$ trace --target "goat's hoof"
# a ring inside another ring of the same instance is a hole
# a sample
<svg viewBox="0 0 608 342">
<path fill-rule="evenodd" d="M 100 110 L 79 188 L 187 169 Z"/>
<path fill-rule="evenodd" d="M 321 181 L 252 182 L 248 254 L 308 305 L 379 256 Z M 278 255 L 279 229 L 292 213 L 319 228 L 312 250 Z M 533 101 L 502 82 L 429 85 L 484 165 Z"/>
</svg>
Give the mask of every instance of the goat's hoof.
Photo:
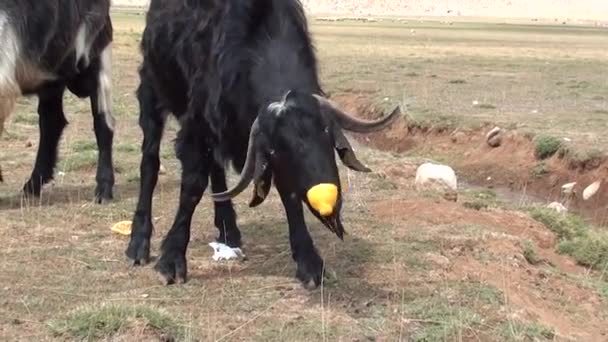
<svg viewBox="0 0 608 342">
<path fill-rule="evenodd" d="M 128 258 L 129 258 L 131 266 L 143 266 L 147 264 L 150 260 L 150 243 L 149 239 L 139 238 L 132 236 L 131 240 L 125 253 Z"/>
<path fill-rule="evenodd" d="M 238 234 L 234 234 L 230 236 L 229 235 L 227 239 L 222 233 L 220 236 L 216 238 L 216 242 L 225 244 L 226 245 L 232 248 L 238 248 L 242 247 L 242 242 L 240 233 Z"/>
<path fill-rule="evenodd" d="M 161 282 L 166 285 L 185 283 L 187 280 L 187 264 L 185 256 L 175 252 L 162 253 L 163 254 L 157 263 L 154 268 L 159 274 L 161 278 Z"/>
<path fill-rule="evenodd" d="M 316 289 L 321 283 L 322 278 L 323 274 L 323 268 L 324 264 L 322 258 L 315 253 L 303 258 L 298 261 L 297 266 L 296 278 L 299 279 L 305 288 L 311 290 Z"/>
<path fill-rule="evenodd" d="M 30 179 L 24 185 L 22 190 L 23 194 L 27 197 L 39 197 L 41 192 L 42 185 L 41 184 Z"/>
<path fill-rule="evenodd" d="M 95 190 L 95 200 L 96 204 L 105 204 L 110 203 L 113 199 L 112 185 L 98 185 Z"/>
</svg>

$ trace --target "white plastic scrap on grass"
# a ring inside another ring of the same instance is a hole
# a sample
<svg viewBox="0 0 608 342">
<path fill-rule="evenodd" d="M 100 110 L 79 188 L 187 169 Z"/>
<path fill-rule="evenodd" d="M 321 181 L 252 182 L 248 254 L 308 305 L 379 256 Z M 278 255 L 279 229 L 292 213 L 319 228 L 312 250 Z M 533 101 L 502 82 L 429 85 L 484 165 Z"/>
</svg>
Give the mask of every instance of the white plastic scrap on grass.
<svg viewBox="0 0 608 342">
<path fill-rule="evenodd" d="M 227 260 L 231 260 L 246 257 L 240 248 L 232 248 L 222 243 L 212 242 L 208 245 L 213 248 L 214 254 L 212 257 L 214 261 Z"/>
</svg>

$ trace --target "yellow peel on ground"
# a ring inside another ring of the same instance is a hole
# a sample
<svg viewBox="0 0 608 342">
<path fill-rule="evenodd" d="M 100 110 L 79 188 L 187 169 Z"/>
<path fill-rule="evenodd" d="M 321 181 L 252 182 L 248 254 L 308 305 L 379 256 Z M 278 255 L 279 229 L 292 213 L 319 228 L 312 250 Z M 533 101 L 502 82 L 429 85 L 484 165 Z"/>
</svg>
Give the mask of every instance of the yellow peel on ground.
<svg viewBox="0 0 608 342">
<path fill-rule="evenodd" d="M 307 197 L 309 202 L 312 207 L 316 210 L 323 216 L 327 216 L 332 214 L 334 210 L 335 205 L 337 201 L 338 193 L 338 189 L 336 185 L 327 183 L 323 183 L 314 186 L 307 191 Z"/>
<path fill-rule="evenodd" d="M 132 221 L 122 221 L 115 224 L 111 227 L 111 231 L 122 235 L 129 235 L 131 234 L 132 226 Z"/>
</svg>

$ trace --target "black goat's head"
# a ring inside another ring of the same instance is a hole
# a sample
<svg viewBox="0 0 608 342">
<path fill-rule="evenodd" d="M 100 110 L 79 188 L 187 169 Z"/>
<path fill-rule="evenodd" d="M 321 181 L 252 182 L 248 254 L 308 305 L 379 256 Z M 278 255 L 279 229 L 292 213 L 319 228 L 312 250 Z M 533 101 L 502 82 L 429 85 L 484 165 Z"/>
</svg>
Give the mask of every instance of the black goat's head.
<svg viewBox="0 0 608 342">
<path fill-rule="evenodd" d="M 364 121 L 351 116 L 340 109 L 336 104 L 321 96 L 302 93 L 297 91 L 288 91 L 280 102 L 274 102 L 260 112 L 251 129 L 246 160 L 240 179 L 234 187 L 224 192 L 212 194 L 214 201 L 226 201 L 244 191 L 252 180 L 256 186 L 249 206 L 253 207 L 262 203 L 270 190 L 272 177 L 284 196 L 295 196 L 306 203 L 313 214 L 324 223 L 326 227 L 342 238 L 344 231 L 340 221 L 341 195 L 340 180 L 334 154 L 334 150 L 346 166 L 356 171 L 365 172 L 372 171 L 358 160 L 342 129 L 362 133 L 374 132 L 385 128 L 398 118 L 400 111 L 399 106 L 389 115 L 375 121 Z"/>
</svg>

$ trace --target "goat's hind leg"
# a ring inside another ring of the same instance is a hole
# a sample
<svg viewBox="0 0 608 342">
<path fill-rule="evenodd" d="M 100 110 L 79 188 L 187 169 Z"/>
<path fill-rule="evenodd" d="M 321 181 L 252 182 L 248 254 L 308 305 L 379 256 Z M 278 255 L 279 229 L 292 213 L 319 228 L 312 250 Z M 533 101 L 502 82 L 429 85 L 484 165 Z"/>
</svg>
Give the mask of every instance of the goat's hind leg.
<svg viewBox="0 0 608 342">
<path fill-rule="evenodd" d="M 208 185 L 209 171 L 212 161 L 212 156 L 204 137 L 208 131 L 200 121 L 190 120 L 195 121 L 184 124 L 178 135 L 176 148 L 178 158 L 182 165 L 181 185 L 179 207 L 171 229 L 165 237 L 161 247 L 162 255 L 154 269 L 161 274 L 165 284 L 187 282 L 187 269 L 186 252 L 189 242 L 192 216 Z"/>
<path fill-rule="evenodd" d="M 102 52 L 98 63 L 95 64 L 94 73 L 89 77 L 96 77 L 96 83 L 95 91 L 90 94 L 94 124 L 94 128 L 98 149 L 98 157 L 96 179 L 95 199 L 97 203 L 102 203 L 107 202 L 113 199 L 113 189 L 115 181 L 112 157 L 112 151 L 115 121 L 112 112 L 111 87 L 111 45 L 108 45 Z"/>
<path fill-rule="evenodd" d="M 35 164 L 30 178 L 24 185 L 23 190 L 25 195 L 30 195 L 39 196 L 43 185 L 49 182 L 53 177 L 57 159 L 57 152 L 58 144 L 67 121 L 64 115 L 62 103 L 65 85 L 61 84 L 55 84 L 47 87 L 37 94 L 39 101 L 38 106 L 40 139 Z"/>
</svg>

